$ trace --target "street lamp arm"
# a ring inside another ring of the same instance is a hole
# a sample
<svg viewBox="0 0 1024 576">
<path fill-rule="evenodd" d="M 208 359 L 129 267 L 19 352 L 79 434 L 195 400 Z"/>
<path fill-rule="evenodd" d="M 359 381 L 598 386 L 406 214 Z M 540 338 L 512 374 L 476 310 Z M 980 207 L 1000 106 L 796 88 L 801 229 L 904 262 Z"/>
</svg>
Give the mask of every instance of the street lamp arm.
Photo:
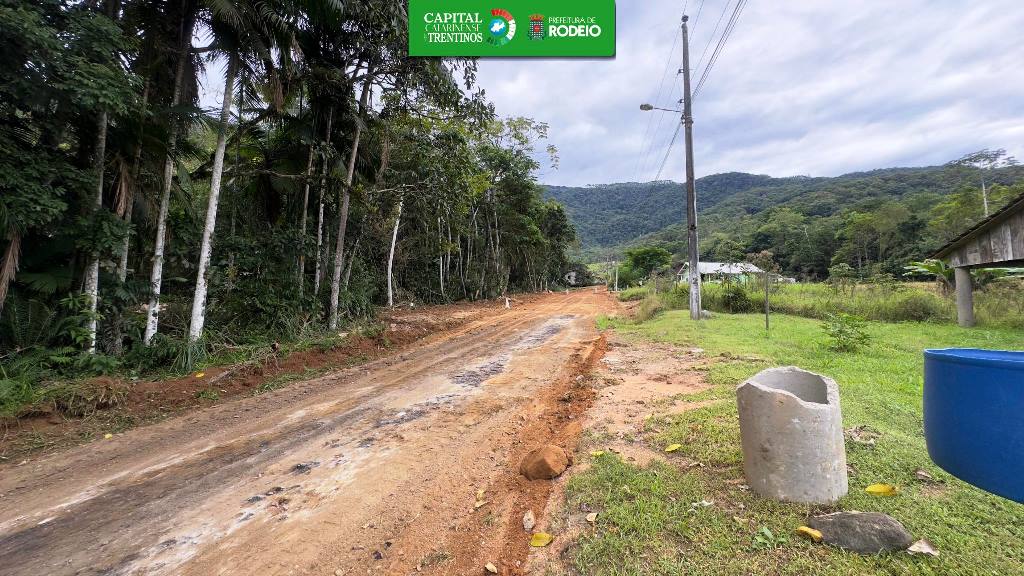
<svg viewBox="0 0 1024 576">
<path fill-rule="evenodd" d="M 650 104 L 645 103 L 640 105 L 640 109 L 643 111 L 649 111 L 656 110 L 677 113 L 681 114 L 683 112 L 680 110 L 670 109 L 654 106 Z"/>
</svg>

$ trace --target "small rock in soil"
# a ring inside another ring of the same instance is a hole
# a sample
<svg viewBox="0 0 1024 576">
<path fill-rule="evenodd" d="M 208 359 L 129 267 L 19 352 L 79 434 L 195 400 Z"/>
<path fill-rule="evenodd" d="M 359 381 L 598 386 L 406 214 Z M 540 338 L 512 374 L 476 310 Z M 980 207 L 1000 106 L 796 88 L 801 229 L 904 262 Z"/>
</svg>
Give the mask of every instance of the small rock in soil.
<svg viewBox="0 0 1024 576">
<path fill-rule="evenodd" d="M 536 521 L 535 516 L 532 510 L 528 510 L 524 515 L 522 520 L 522 524 L 525 531 L 530 532 L 535 525 Z"/>
<path fill-rule="evenodd" d="M 568 459 L 564 451 L 560 447 L 552 445 L 546 445 L 529 452 L 521 463 L 520 472 L 530 480 L 545 479 L 552 479 L 560 475 L 568 465 Z"/>
<path fill-rule="evenodd" d="M 912 536 L 900 522 L 886 514 L 874 512 L 838 512 L 830 514 L 812 517 L 808 520 L 808 526 L 821 532 L 823 542 L 848 550 L 862 554 L 874 554 L 907 549 L 913 542 Z"/>
<path fill-rule="evenodd" d="M 313 468 L 317 467 L 321 464 L 315 460 L 310 462 L 298 463 L 293 466 L 291 470 L 293 474 L 308 474 Z"/>
</svg>

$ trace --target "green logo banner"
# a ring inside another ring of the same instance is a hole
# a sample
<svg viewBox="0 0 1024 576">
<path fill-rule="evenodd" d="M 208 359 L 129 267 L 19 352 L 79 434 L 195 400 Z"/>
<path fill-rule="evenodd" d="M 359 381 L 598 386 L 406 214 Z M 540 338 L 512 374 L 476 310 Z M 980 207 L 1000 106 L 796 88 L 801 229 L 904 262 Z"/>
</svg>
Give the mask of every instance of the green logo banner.
<svg viewBox="0 0 1024 576">
<path fill-rule="evenodd" d="M 614 0 L 409 0 L 409 56 L 550 57 L 611 57 L 615 55 L 615 23 L 616 13 Z"/>
</svg>

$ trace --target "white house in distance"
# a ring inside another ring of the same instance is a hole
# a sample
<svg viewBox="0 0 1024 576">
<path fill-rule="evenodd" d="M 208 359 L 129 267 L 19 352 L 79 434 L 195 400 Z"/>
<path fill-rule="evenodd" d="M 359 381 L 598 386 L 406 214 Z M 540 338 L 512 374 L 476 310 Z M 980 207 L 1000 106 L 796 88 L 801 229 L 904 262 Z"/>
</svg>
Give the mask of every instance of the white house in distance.
<svg viewBox="0 0 1024 576">
<path fill-rule="evenodd" d="M 760 268 L 750 263 L 741 262 L 737 263 L 703 262 L 699 262 L 698 266 L 702 281 L 731 279 L 741 282 L 746 282 L 751 275 L 759 274 L 763 272 Z M 684 283 L 688 281 L 688 277 L 689 263 L 685 263 L 677 272 L 677 282 Z"/>
</svg>

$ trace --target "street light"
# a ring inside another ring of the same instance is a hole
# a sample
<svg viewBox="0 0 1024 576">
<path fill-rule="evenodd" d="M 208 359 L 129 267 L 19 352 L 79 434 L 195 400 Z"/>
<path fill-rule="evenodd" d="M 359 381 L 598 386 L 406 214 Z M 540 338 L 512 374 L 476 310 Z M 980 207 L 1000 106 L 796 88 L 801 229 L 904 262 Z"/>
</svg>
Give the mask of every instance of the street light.
<svg viewBox="0 0 1024 576">
<path fill-rule="evenodd" d="M 685 130 L 686 182 L 686 210 L 688 257 L 690 282 L 689 289 L 690 315 L 692 320 L 700 320 L 702 315 L 697 224 L 696 199 L 692 133 L 692 96 L 690 84 L 689 41 L 687 24 L 688 16 L 684 15 L 682 21 L 683 57 L 683 65 L 679 72 L 683 75 L 683 98 L 678 102 L 684 106 L 682 111 L 662 108 L 646 103 L 639 106 L 642 111 L 658 110 L 679 113 Z"/>
<path fill-rule="evenodd" d="M 640 105 L 640 110 L 645 111 L 659 110 L 662 111 L 677 113 L 681 114 L 683 112 L 680 110 L 668 109 L 659 107 L 646 103 Z"/>
</svg>

